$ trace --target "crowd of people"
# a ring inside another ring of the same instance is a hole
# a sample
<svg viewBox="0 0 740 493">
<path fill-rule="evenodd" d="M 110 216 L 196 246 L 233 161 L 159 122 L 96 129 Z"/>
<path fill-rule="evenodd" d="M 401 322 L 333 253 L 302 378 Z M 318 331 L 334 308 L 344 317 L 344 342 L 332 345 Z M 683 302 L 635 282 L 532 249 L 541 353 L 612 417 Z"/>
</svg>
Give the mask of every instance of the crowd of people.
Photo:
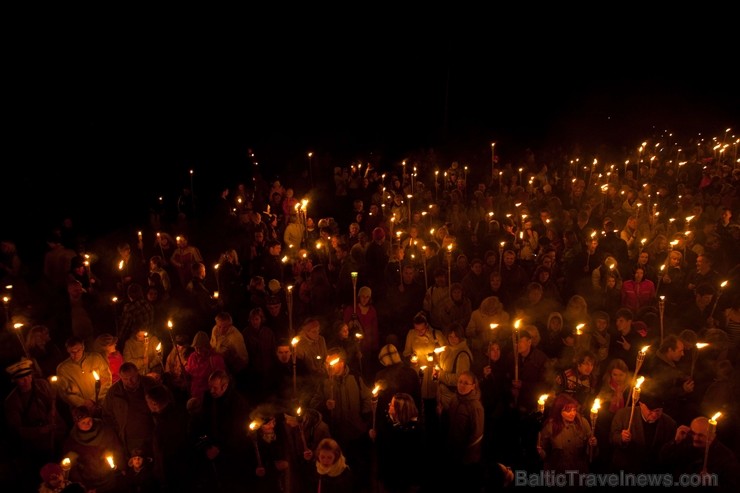
<svg viewBox="0 0 740 493">
<path fill-rule="evenodd" d="M 695 474 L 730 492 L 738 488 L 738 356 L 740 348 L 740 200 L 740 167 L 694 141 L 691 153 L 643 154 L 643 146 L 627 165 L 582 166 L 568 155 L 540 163 L 531 153 L 516 164 L 496 165 L 477 182 L 455 161 L 442 171 L 407 166 L 382 172 L 371 165 L 334 169 L 332 211 L 314 218 L 311 202 L 296 194 L 283 177 L 267 183 L 257 171 L 250 184 L 227 185 L 205 208 L 186 190 L 172 221 L 153 210 L 147 229 L 116 238 L 115 248 L 104 251 L 68 220 L 49 234 L 40 276 L 33 280 L 12 238 L 2 241 L 3 355 L 7 375 L 1 475 L 20 491 L 156 492 L 163 491 L 363 492 L 492 491 L 515 483 L 522 471 Z"/>
</svg>

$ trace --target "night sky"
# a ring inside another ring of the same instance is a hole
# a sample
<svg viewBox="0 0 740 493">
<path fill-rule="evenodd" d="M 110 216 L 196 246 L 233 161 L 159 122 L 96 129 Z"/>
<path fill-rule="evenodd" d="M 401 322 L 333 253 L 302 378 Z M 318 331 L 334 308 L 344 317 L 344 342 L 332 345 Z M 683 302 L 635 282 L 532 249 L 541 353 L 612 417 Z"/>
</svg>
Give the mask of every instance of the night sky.
<svg viewBox="0 0 740 493">
<path fill-rule="evenodd" d="M 540 31 L 531 25 L 511 37 L 490 29 L 470 34 L 462 25 L 452 33 L 437 25 L 414 29 L 401 22 L 383 29 L 350 24 L 333 32 L 318 24 L 260 35 L 253 31 L 210 38 L 203 32 L 184 28 L 172 36 L 132 29 L 123 36 L 106 36 L 102 26 L 97 39 L 75 32 L 14 56 L 6 118 L 9 122 L 2 198 L 4 207 L 20 205 L 30 211 L 7 225 L 12 232 L 30 220 L 41 226 L 59 221 L 61 214 L 86 215 L 80 211 L 91 208 L 114 222 L 134 203 L 148 205 L 158 194 L 174 200 L 181 187 L 188 185 L 188 169 L 196 169 L 196 194 L 212 194 L 250 176 L 247 149 L 253 149 L 267 178 L 281 175 L 285 168 L 305 166 L 306 151 L 312 150 L 325 170 L 362 158 L 389 170 L 407 155 L 434 148 L 443 166 L 456 158 L 483 165 L 490 159 L 490 142 L 495 141 L 503 161 L 516 161 L 525 148 L 571 147 L 577 143 L 587 149 L 637 147 L 644 138 L 664 127 L 686 137 L 700 130 L 714 136 L 739 122 L 740 101 L 730 65 L 716 63 L 721 57 L 707 52 L 705 47 L 722 48 L 722 39 L 687 36 L 665 37 L 652 30 L 624 42 L 621 31 Z M 537 44 L 523 41 L 533 30 L 544 36 Z"/>
</svg>

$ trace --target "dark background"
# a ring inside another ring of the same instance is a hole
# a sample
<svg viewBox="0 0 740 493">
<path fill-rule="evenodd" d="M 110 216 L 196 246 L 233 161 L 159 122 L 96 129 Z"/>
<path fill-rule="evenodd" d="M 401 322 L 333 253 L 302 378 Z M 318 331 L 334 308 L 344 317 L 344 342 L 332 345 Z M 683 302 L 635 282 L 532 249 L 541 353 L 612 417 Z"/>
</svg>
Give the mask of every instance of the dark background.
<svg viewBox="0 0 740 493">
<path fill-rule="evenodd" d="M 405 156 L 434 154 L 437 163 L 427 163 L 428 170 L 458 160 L 487 171 L 492 140 L 503 162 L 516 162 L 526 149 L 579 148 L 584 153 L 618 154 L 667 129 L 680 142 L 702 133 L 710 138 L 737 124 L 740 108 L 731 45 L 724 44 L 719 30 L 709 36 L 677 34 L 650 28 L 629 35 L 621 25 L 529 25 L 529 19 L 519 19 L 509 34 L 484 21 L 482 26 L 436 23 L 368 20 L 314 23 L 297 18 L 275 30 L 256 30 L 261 20 L 253 18 L 241 29 L 196 28 L 198 24 L 133 24 L 123 27 L 100 26 L 18 41 L 10 51 L 6 108 L 6 150 L 1 194 L 6 217 L 2 235 L 16 238 L 31 230 L 44 231 L 69 214 L 83 227 L 102 229 L 146 222 L 146 209 L 159 198 L 172 205 L 194 169 L 194 192 L 200 201 L 215 200 L 219 189 L 251 178 L 253 168 L 247 153 L 251 148 L 267 180 L 307 167 L 306 151 L 312 150 L 315 179 L 325 180 L 328 193 L 333 166 L 347 166 L 355 160 L 372 161 L 382 170 L 397 170 Z M 329 197 L 317 197 L 317 206 L 330 208 Z"/>
</svg>

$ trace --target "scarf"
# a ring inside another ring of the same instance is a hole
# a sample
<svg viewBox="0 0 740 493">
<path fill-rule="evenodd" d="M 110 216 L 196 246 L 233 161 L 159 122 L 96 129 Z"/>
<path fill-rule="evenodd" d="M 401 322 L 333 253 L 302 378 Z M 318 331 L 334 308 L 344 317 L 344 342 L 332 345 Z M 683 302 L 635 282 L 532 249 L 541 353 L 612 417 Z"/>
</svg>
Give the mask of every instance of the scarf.
<svg viewBox="0 0 740 493">
<path fill-rule="evenodd" d="M 318 460 L 316 463 L 317 472 L 321 475 L 327 475 L 331 477 L 336 477 L 340 475 L 348 466 L 346 465 L 344 456 L 342 454 L 337 461 L 332 465 L 328 467 L 323 466 Z"/>
<path fill-rule="evenodd" d="M 102 433 L 103 429 L 102 422 L 98 419 L 93 419 L 93 425 L 89 431 L 82 431 L 75 425 L 70 433 L 70 437 L 80 444 L 88 446 L 102 446 L 108 444 L 105 440 L 105 433 Z"/>
<path fill-rule="evenodd" d="M 610 379 L 609 386 L 614 392 L 614 396 L 611 401 L 609 411 L 614 413 L 625 406 L 624 399 L 624 388 L 620 389 L 617 385 L 613 379 Z"/>
</svg>

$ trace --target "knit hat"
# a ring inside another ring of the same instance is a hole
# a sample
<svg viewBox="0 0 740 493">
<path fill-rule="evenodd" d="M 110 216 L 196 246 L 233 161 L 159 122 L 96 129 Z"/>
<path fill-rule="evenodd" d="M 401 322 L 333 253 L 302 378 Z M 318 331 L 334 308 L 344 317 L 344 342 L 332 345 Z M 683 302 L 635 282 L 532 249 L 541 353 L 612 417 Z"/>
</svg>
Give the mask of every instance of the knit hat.
<svg viewBox="0 0 740 493">
<path fill-rule="evenodd" d="M 281 289 L 281 284 L 277 279 L 273 279 L 268 282 L 268 287 L 269 291 L 273 294 L 277 294 Z"/>
<path fill-rule="evenodd" d="M 63 469 L 59 464 L 55 463 L 47 463 L 41 468 L 40 473 L 41 477 L 45 483 L 49 483 L 52 478 L 52 475 L 63 475 Z"/>
<path fill-rule="evenodd" d="M 388 366 L 402 362 L 400 355 L 396 347 L 392 344 L 389 344 L 382 347 L 379 353 L 379 359 L 380 363 L 384 366 Z"/>
</svg>

